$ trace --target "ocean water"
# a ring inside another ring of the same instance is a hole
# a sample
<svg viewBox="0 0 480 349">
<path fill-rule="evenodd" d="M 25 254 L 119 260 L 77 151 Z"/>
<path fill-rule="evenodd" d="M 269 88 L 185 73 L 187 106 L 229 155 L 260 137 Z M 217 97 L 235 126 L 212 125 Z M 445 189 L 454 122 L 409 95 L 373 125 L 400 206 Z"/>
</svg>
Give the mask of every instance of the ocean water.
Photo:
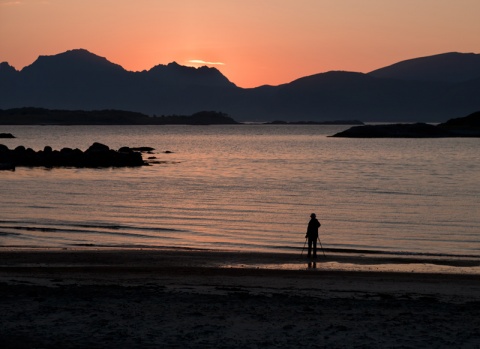
<svg viewBox="0 0 480 349">
<path fill-rule="evenodd" d="M 166 247 L 297 253 L 302 249 L 310 213 L 315 212 L 321 222 L 320 237 L 322 245 L 326 251 L 418 255 L 480 258 L 480 140 L 464 138 L 429 139 L 345 139 L 327 137 L 349 126 L 233 125 L 229 126 L 1 126 L 0 131 L 13 133 L 17 138 L 0 140 L 11 149 L 19 145 L 39 150 L 48 145 L 56 149 L 67 147 L 85 149 L 96 141 L 117 149 L 122 146 L 149 146 L 155 148 L 154 154 L 144 154 L 144 158 L 155 157 L 159 163 L 139 168 L 81 169 L 71 168 L 18 168 L 14 171 L 0 171 L 0 247 L 69 248 L 131 248 Z"/>
</svg>

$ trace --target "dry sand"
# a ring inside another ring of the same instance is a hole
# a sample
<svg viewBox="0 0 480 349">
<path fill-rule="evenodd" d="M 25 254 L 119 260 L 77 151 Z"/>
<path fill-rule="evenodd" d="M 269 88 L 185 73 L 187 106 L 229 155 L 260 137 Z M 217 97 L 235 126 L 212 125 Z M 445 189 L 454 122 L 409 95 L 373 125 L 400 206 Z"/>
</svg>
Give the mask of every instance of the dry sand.
<svg viewBox="0 0 480 349">
<path fill-rule="evenodd" d="M 0 348 L 310 348 L 314 347 L 341 348 L 480 348 L 480 279 L 478 275 L 423 273 L 336 271 L 322 268 L 323 259 L 318 260 L 316 269 L 308 269 L 306 260 L 290 255 L 177 250 L 87 251 L 4 251 L 0 252 Z M 305 266 L 293 271 L 280 266 L 296 263 Z M 271 268 L 276 262 L 280 268 Z"/>
</svg>

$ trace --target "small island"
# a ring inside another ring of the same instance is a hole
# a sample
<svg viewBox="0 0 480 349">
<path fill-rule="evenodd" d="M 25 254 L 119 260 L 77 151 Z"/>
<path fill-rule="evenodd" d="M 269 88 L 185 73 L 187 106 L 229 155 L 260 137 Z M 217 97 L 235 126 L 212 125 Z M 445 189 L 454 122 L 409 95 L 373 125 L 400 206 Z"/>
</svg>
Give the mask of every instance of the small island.
<svg viewBox="0 0 480 349">
<path fill-rule="evenodd" d="M 361 138 L 431 138 L 454 137 L 480 137 L 480 111 L 471 114 L 465 117 L 452 119 L 437 125 L 433 125 L 424 123 L 404 124 L 388 124 L 370 125 L 356 126 L 341 132 L 335 134 L 330 137 Z"/>
</svg>

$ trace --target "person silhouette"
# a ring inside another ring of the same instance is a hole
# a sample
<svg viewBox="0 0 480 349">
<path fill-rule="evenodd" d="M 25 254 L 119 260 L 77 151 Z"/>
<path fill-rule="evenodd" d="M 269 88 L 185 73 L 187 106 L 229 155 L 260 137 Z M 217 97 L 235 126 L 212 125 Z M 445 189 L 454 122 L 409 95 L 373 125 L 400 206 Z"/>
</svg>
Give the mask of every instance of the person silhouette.
<svg viewBox="0 0 480 349">
<path fill-rule="evenodd" d="M 312 249 L 313 251 L 313 258 L 316 258 L 317 252 L 317 240 L 319 235 L 318 234 L 318 229 L 321 225 L 321 223 L 317 220 L 315 212 L 310 215 L 311 218 L 308 224 L 307 231 L 305 238 L 308 239 L 308 253 L 307 257 L 311 258 L 312 254 Z"/>
</svg>

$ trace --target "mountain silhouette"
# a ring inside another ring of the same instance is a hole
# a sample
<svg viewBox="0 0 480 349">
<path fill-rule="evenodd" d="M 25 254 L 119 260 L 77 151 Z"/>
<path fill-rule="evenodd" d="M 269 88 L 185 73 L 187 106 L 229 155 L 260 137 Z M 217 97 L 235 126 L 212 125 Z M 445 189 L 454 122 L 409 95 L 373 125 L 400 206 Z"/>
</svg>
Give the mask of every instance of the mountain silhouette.
<svg viewBox="0 0 480 349">
<path fill-rule="evenodd" d="M 380 78 L 390 78 L 406 80 L 429 81 L 447 82 L 456 83 L 470 80 L 473 78 L 480 77 L 480 54 L 451 52 L 432 56 L 407 60 L 370 72 L 369 75 Z"/>
<path fill-rule="evenodd" d="M 238 121 L 265 121 L 282 120 L 289 121 L 310 120 L 314 121 L 359 119 L 365 121 L 411 121 L 438 122 L 469 114 L 480 109 L 480 54 L 449 53 L 403 61 L 367 74 L 354 72 L 334 71 L 303 77 L 286 84 L 245 89 L 238 87 L 215 68 L 206 67 L 196 68 L 183 66 L 174 62 L 139 72 L 132 72 L 84 49 L 77 49 L 51 56 L 40 56 L 34 63 L 18 71 L 5 62 L 0 64 L 0 109 L 38 107 L 51 109 L 90 110 L 113 109 L 139 112 L 151 115 L 190 115 L 201 110 L 216 110 L 226 113 Z"/>
<path fill-rule="evenodd" d="M 40 56 L 32 65 L 25 67 L 21 72 L 25 74 L 37 75 L 60 73 L 72 74 L 77 77 L 80 74 L 92 74 L 96 73 L 107 74 L 120 73 L 127 72 L 121 66 L 110 62 L 105 58 L 95 55 L 84 49 L 77 49 L 51 56 Z"/>
</svg>

